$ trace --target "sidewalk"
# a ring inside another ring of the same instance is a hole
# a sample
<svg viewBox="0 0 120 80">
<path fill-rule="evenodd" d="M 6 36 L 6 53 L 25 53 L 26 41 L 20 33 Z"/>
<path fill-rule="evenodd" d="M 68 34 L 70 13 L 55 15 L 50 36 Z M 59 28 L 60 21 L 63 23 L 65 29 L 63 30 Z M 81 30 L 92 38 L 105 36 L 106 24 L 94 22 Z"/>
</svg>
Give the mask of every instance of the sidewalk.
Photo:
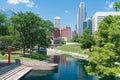
<svg viewBox="0 0 120 80">
<path fill-rule="evenodd" d="M 54 49 L 47 49 L 47 55 L 60 55 L 65 54 L 70 55 L 75 58 L 86 60 L 88 60 L 88 55 L 76 53 L 72 52 L 68 52 Z"/>
</svg>

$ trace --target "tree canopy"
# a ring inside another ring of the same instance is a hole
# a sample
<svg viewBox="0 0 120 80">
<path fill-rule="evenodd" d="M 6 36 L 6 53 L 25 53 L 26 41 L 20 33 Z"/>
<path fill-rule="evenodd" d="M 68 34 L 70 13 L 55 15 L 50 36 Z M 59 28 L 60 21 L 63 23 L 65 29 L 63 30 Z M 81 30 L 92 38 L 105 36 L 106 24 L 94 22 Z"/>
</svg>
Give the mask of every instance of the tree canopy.
<svg viewBox="0 0 120 80">
<path fill-rule="evenodd" d="M 114 3 L 113 7 L 116 12 L 120 10 L 120 2 L 114 2 Z"/>
<path fill-rule="evenodd" d="M 90 33 L 90 32 L 89 28 L 86 28 L 83 32 L 83 33 L 79 38 L 79 43 L 80 43 L 82 48 L 87 49 L 87 48 L 91 48 L 92 45 L 94 45 L 94 41 L 93 37 Z"/>
<path fill-rule="evenodd" d="M 96 46 L 94 46 L 92 47 L 93 51 L 92 52 L 88 52 L 90 64 L 89 65 L 87 68 L 89 73 L 92 74 L 97 75 L 100 77 L 98 78 L 107 77 L 105 76 L 109 77 L 105 79 L 110 80 L 114 80 L 114 79 L 110 77 L 112 76 L 116 77 L 119 73 L 120 75 L 120 65 L 115 64 L 119 62 L 120 62 L 120 24 L 119 19 L 120 21 L 120 16 L 108 16 L 104 18 L 104 20 L 100 22 L 98 31 L 96 33 L 94 36 L 95 36 L 96 44 L 97 42 Z"/>
<path fill-rule="evenodd" d="M 49 45 L 50 41 L 49 38 L 50 40 L 50 36 L 52 33 L 53 28 L 54 30 L 52 22 L 48 20 L 43 20 L 42 18 L 35 14 L 31 12 L 26 12 L 22 13 L 24 12 L 20 12 L 18 13 L 14 16 L 11 17 L 11 23 L 14 28 L 15 32 L 16 30 L 17 32 L 18 33 L 20 37 L 20 41 L 22 42 L 23 49 L 23 53 L 25 56 L 25 50 L 26 48 L 30 48 L 31 51 L 33 51 L 33 47 L 36 45 L 39 45 L 39 47 L 47 47 Z"/>
</svg>

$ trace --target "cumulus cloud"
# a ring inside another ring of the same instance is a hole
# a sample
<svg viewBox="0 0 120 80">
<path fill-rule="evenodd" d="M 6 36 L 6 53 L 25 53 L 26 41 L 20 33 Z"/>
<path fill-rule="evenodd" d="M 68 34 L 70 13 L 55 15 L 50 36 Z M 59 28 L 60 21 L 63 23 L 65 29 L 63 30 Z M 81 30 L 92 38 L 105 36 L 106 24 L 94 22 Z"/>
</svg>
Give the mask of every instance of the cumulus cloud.
<svg viewBox="0 0 120 80">
<path fill-rule="evenodd" d="M 113 9 L 114 2 L 110 2 L 107 0 L 105 2 L 105 9 Z"/>
<path fill-rule="evenodd" d="M 29 2 L 29 3 L 25 5 L 30 8 L 31 8 L 35 6 L 35 3 L 33 2 Z"/>
<path fill-rule="evenodd" d="M 66 15 L 68 13 L 70 12 L 67 10 L 65 10 Z"/>
<path fill-rule="evenodd" d="M 7 0 L 8 3 L 11 4 L 15 5 L 21 3 L 29 3 L 31 1 L 27 0 Z"/>
<path fill-rule="evenodd" d="M 112 2 L 107 6 L 111 9 L 112 9 L 114 4 L 114 2 Z"/>
<path fill-rule="evenodd" d="M 20 4 L 20 3 L 24 4 L 28 7 L 30 8 L 35 7 L 35 3 L 33 1 L 27 0 L 7 0 L 7 3 L 14 5 Z"/>
</svg>

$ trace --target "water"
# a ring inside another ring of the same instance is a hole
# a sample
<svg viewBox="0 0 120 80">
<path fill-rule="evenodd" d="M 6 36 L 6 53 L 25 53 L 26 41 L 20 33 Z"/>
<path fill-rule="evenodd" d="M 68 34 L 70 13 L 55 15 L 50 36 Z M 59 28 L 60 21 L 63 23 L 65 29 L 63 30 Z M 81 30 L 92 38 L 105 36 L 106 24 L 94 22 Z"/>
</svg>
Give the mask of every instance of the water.
<svg viewBox="0 0 120 80">
<path fill-rule="evenodd" d="M 88 75 L 84 67 L 84 65 L 87 65 L 87 62 L 82 60 L 77 60 L 69 57 L 59 56 L 53 56 L 51 57 L 50 58 L 50 62 L 58 63 L 59 64 L 58 69 L 51 71 L 32 71 L 26 75 L 22 78 L 19 80 L 97 80 L 95 76 L 92 76 Z"/>
</svg>

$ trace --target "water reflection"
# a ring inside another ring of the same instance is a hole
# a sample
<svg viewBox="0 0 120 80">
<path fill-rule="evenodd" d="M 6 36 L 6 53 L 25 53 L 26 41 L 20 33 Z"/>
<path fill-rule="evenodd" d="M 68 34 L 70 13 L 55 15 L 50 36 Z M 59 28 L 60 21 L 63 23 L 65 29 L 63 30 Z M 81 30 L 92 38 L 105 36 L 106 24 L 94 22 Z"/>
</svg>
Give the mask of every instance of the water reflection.
<svg viewBox="0 0 120 80">
<path fill-rule="evenodd" d="M 52 56 L 49 58 L 49 62 L 53 63 L 57 63 L 59 64 L 58 69 L 59 70 L 53 71 L 32 71 L 24 77 L 21 79 L 19 80 L 98 80 L 93 76 L 91 76 L 87 75 L 87 73 L 84 67 L 84 65 L 87 65 L 87 62 L 82 60 L 77 60 L 70 57 L 67 57 L 67 58 L 63 56 L 59 56 L 56 55 Z"/>
</svg>

